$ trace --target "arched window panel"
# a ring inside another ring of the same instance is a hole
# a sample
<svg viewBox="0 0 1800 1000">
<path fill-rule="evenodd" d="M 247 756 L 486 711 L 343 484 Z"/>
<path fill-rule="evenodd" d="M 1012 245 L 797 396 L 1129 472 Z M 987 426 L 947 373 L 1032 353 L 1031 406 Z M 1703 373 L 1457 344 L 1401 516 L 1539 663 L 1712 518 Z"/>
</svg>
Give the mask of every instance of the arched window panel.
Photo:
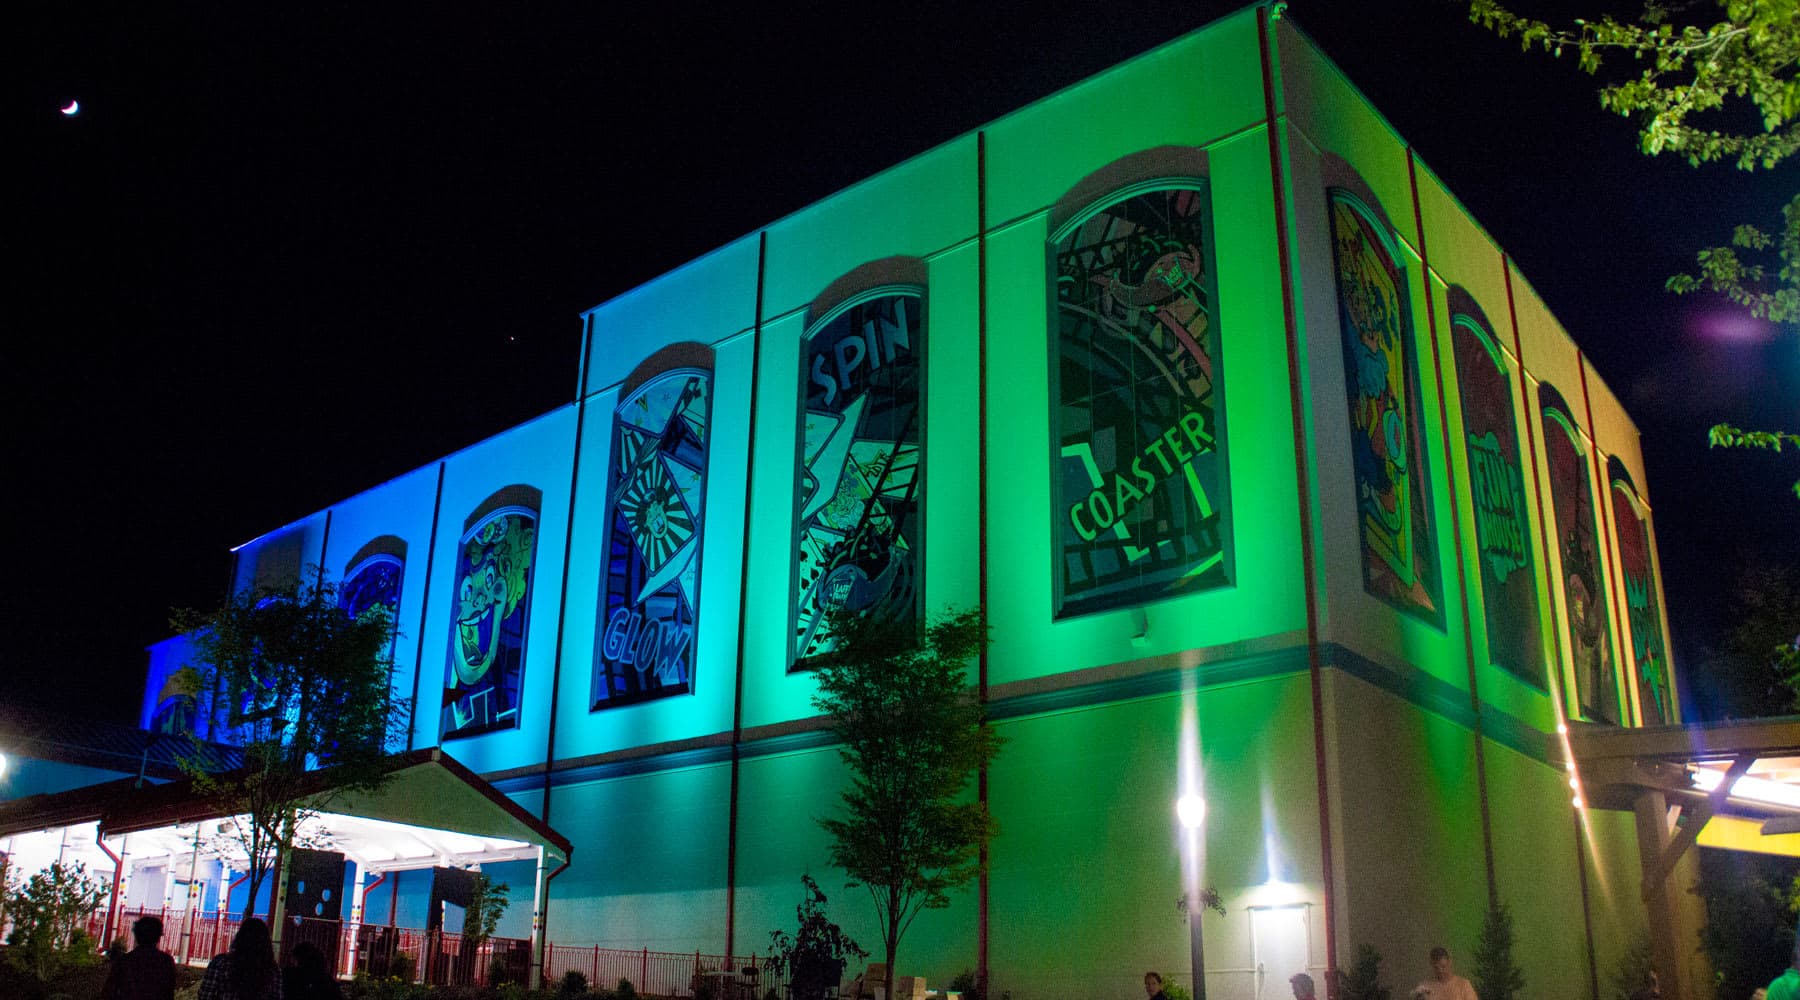
<svg viewBox="0 0 1800 1000">
<path fill-rule="evenodd" d="M 826 622 L 831 612 L 846 611 L 914 627 L 919 619 L 923 585 L 922 493 L 925 311 L 922 262 L 905 269 L 916 282 L 877 285 L 836 303 L 821 302 L 816 317 L 810 309 L 802 344 L 796 546 L 790 660 L 797 668 L 835 647 Z"/>
<path fill-rule="evenodd" d="M 1223 419 L 1221 335 L 1208 183 L 1197 176 L 1149 181 L 1114 191 L 1063 226 L 1052 236 L 1050 266 L 1055 285 L 1051 330 L 1051 403 L 1056 452 L 1052 464 L 1054 582 L 1057 616 L 1065 617 L 1203 591 L 1229 584 L 1232 572 Z"/>
<path fill-rule="evenodd" d="M 1452 286 L 1448 291 L 1455 360 L 1461 396 L 1465 450 L 1475 522 L 1480 583 L 1491 663 L 1540 688 L 1546 686 L 1534 563 L 1518 437 L 1511 369 L 1484 313 L 1463 288 Z"/>
<path fill-rule="evenodd" d="M 1408 281 L 1397 241 L 1372 203 L 1348 188 L 1331 188 L 1328 197 L 1339 307 L 1365 590 L 1392 605 L 1440 626 L 1443 621 L 1442 591 L 1423 437 L 1422 403 Z"/>
<path fill-rule="evenodd" d="M 599 628 L 592 667 L 591 710 L 616 707 L 693 691 L 695 642 L 707 457 L 710 440 L 710 412 L 713 352 L 701 344 L 678 344 L 653 354 L 625 381 L 613 418 L 608 484 L 606 558 L 596 619 Z"/>
<path fill-rule="evenodd" d="M 1585 443 L 1564 399 L 1552 386 L 1540 386 L 1540 408 L 1555 523 L 1554 543 L 1560 556 L 1566 611 L 1565 627 L 1569 637 L 1579 710 L 1587 718 L 1618 724 L 1620 717 L 1616 670 L 1611 639 L 1606 588 L 1600 556 Z"/>
<path fill-rule="evenodd" d="M 1673 700 L 1650 537 L 1642 505 L 1629 475 L 1617 458 L 1610 458 L 1608 464 L 1614 520 L 1617 531 L 1630 634 L 1642 721 L 1646 726 L 1673 722 Z"/>
<path fill-rule="evenodd" d="M 397 613 L 404 570 L 405 543 L 394 536 L 383 536 L 365 545 L 352 559 L 344 572 L 338 591 L 338 603 L 348 616 L 355 618 L 377 605 L 385 608 L 391 620 Z"/>
<path fill-rule="evenodd" d="M 484 502 L 467 520 L 458 547 L 452 631 L 442 709 L 441 738 L 446 741 L 517 726 L 541 494 L 531 487 L 509 487 Z"/>
</svg>

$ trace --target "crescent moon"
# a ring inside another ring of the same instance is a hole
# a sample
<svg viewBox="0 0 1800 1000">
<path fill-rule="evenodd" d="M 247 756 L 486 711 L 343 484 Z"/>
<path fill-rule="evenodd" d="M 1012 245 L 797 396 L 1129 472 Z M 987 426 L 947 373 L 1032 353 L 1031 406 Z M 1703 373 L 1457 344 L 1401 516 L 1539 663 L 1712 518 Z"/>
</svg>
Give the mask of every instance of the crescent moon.
<svg viewBox="0 0 1800 1000">
<path fill-rule="evenodd" d="M 68 105 L 59 109 L 64 116 L 71 117 L 76 116 L 80 110 L 80 105 L 78 100 L 72 99 Z"/>
</svg>

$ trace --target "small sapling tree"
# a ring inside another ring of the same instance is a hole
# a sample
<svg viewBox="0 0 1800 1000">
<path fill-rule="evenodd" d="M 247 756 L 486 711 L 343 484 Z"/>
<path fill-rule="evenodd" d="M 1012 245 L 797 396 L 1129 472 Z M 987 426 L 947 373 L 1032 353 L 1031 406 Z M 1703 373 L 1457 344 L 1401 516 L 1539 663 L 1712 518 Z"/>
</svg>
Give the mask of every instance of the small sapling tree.
<svg viewBox="0 0 1800 1000">
<path fill-rule="evenodd" d="M 987 629 L 980 611 L 962 611 L 929 622 L 922 630 L 911 622 L 837 613 L 829 623 L 838 645 L 823 658 L 814 705 L 831 718 L 852 780 L 836 815 L 819 820 L 832 839 L 832 861 L 869 892 L 878 915 L 889 977 L 895 976 L 898 944 L 921 909 L 948 907 L 949 893 L 973 879 L 981 869 L 982 849 L 997 831 L 986 806 L 969 795 L 972 778 L 996 753 L 1002 741 L 986 724 L 984 712 L 965 677 L 965 666 L 987 645 Z"/>
</svg>

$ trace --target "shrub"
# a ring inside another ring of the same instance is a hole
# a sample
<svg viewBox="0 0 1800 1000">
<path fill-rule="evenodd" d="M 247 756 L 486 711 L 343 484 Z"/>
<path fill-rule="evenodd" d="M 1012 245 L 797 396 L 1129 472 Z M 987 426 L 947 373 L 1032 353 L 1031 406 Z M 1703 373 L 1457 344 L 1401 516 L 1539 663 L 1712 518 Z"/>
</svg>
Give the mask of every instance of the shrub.
<svg viewBox="0 0 1800 1000">
<path fill-rule="evenodd" d="M 1346 975 L 1340 970 L 1337 974 L 1340 986 L 1339 994 L 1340 1000 L 1389 1000 L 1390 991 L 1379 984 L 1379 977 L 1381 957 L 1378 951 L 1371 946 L 1365 944 L 1358 947 L 1356 961 L 1350 973 Z"/>
<path fill-rule="evenodd" d="M 59 861 L 22 882 L 8 879 L 3 908 L 14 924 L 8 943 L 7 961 L 41 981 L 51 980 L 67 969 L 94 964 L 97 960 L 95 945 L 79 924 L 98 906 L 106 891 L 104 884 L 88 876 L 85 866 L 79 862 L 67 865 Z"/>
<path fill-rule="evenodd" d="M 615 1000 L 635 1000 L 637 995 L 633 983 L 627 978 L 620 978 L 613 992 Z"/>
<path fill-rule="evenodd" d="M 1524 988 L 1524 976 L 1512 958 L 1513 930 L 1511 917 L 1505 903 L 1498 903 L 1488 909 L 1476 948 L 1473 983 L 1479 996 L 1488 1000 L 1511 1000 Z"/>
<path fill-rule="evenodd" d="M 578 995 L 586 992 L 588 983 L 585 974 L 577 969 L 570 969 L 565 972 L 560 985 L 560 992 L 566 995 Z"/>
</svg>

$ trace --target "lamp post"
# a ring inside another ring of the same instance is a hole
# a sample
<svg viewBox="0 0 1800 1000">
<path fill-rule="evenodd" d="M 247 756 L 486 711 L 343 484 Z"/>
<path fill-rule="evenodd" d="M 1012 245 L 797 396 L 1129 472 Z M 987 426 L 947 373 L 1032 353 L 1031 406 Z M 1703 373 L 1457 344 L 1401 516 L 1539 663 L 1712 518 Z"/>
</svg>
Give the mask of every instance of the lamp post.
<svg viewBox="0 0 1800 1000">
<path fill-rule="evenodd" d="M 1204 951 L 1201 921 L 1203 909 L 1201 879 L 1199 860 L 1199 842 L 1205 817 L 1205 802 L 1197 795 L 1187 792 L 1176 801 L 1177 816 L 1184 830 L 1185 853 L 1187 860 L 1187 916 L 1190 934 L 1190 953 L 1193 1000 L 1205 1000 L 1207 994 L 1204 976 Z"/>
</svg>

